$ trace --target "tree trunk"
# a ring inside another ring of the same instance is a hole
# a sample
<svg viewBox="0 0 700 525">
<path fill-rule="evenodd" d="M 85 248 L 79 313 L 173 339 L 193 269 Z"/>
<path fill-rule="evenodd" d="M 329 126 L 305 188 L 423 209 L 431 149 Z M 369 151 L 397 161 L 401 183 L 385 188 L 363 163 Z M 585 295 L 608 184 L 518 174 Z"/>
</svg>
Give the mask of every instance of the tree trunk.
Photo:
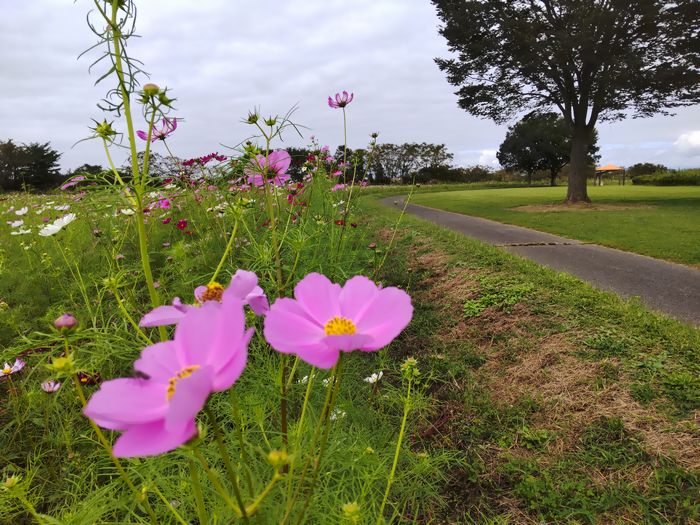
<svg viewBox="0 0 700 525">
<path fill-rule="evenodd" d="M 588 157 L 588 149 L 591 138 L 591 133 L 586 126 L 576 126 L 573 130 L 571 145 L 570 166 L 566 203 L 590 202 L 587 191 Z"/>
<path fill-rule="evenodd" d="M 528 186 L 531 186 L 532 184 L 532 172 L 528 172 L 527 175 L 528 182 Z"/>
<path fill-rule="evenodd" d="M 550 181 L 550 185 L 553 187 L 557 186 L 556 185 L 556 178 L 558 174 L 558 173 L 555 169 L 551 169 L 550 172 L 550 177 L 551 177 Z"/>
</svg>

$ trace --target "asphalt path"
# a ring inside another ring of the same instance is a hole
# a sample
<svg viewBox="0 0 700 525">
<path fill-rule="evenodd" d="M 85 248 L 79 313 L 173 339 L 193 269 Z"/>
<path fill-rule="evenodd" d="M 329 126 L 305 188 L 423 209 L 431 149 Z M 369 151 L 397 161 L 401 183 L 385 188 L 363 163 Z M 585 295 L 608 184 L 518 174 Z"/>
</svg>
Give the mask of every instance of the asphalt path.
<svg viewBox="0 0 700 525">
<path fill-rule="evenodd" d="M 649 308 L 695 325 L 700 324 L 700 270 L 678 264 L 517 226 L 504 224 L 486 219 L 409 204 L 406 212 L 465 235 L 493 245 L 556 270 L 572 274 L 600 289 L 614 292 L 625 298 L 639 297 Z M 404 197 L 390 197 L 381 200 L 384 205 L 403 207 Z"/>
</svg>

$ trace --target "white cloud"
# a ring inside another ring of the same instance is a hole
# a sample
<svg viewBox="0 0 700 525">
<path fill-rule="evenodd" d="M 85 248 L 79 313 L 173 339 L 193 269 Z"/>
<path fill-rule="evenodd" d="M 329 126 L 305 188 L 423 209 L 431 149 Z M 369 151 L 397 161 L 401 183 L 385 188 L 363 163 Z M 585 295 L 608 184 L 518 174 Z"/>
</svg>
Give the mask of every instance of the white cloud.
<svg viewBox="0 0 700 525">
<path fill-rule="evenodd" d="M 355 100 L 349 108 L 349 143 L 352 148 L 367 144 L 370 132 L 380 132 L 380 142 L 424 142 L 445 143 L 460 165 L 481 164 L 497 167 L 494 149 L 503 140 L 507 127 L 471 117 L 457 106 L 456 88 L 449 85 L 433 58 L 449 56 L 446 44 L 436 31 L 439 23 L 433 7 L 427 0 L 355 0 L 349 10 L 347 0 L 267 0 L 262 15 L 259 0 L 207 0 L 192 7 L 192 0 L 150 0 L 139 2 L 137 33 L 143 37 L 130 42 L 130 54 L 143 60 L 153 82 L 170 87 L 177 100 L 177 117 L 185 117 L 169 144 L 177 156 L 191 157 L 224 150 L 221 144 L 237 144 L 250 133 L 250 128 L 239 122 L 253 106 L 261 106 L 265 114 L 282 113 L 299 102 L 296 120 L 333 149 L 343 138 L 341 114 L 326 107 L 327 96 L 343 89 L 355 92 Z M 96 41 L 84 21 L 91 1 L 37 0 L 14 2 L 0 0 L 3 19 L 13 21 L 0 31 L 0 140 L 12 138 L 19 142 L 49 142 L 62 153 L 63 168 L 73 168 L 83 163 L 106 164 L 99 144 L 92 142 L 74 143 L 87 135 L 91 119 L 103 119 L 96 105 L 111 84 L 92 85 L 102 69 L 99 65 L 90 76 L 87 70 L 96 53 L 76 62 L 76 56 Z M 672 166 L 691 165 L 699 160 L 672 146 L 682 130 L 692 129 L 700 119 L 700 107 L 678 109 L 678 116 L 601 124 L 600 144 L 624 143 L 629 163 L 639 157 Z M 656 142 L 669 144 L 660 154 L 641 145 Z M 308 141 L 289 134 L 284 145 L 297 146 Z M 611 151 L 610 162 L 619 163 L 618 152 Z M 125 155 L 119 149 L 114 153 L 120 163 Z M 123 122 L 114 123 L 123 132 Z"/>
<path fill-rule="evenodd" d="M 500 166 L 499 162 L 497 158 L 497 150 L 486 149 L 481 151 L 478 161 L 478 165 L 493 168 L 499 168 Z"/>
<path fill-rule="evenodd" d="M 678 139 L 674 143 L 674 148 L 682 154 L 693 157 L 696 156 L 700 156 L 700 130 L 693 131 L 681 134 Z"/>
</svg>

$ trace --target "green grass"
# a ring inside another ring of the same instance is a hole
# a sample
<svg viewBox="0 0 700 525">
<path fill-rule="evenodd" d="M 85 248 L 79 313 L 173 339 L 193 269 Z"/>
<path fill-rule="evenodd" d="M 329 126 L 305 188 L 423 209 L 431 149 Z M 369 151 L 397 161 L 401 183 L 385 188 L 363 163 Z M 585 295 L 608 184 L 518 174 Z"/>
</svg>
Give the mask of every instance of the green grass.
<svg viewBox="0 0 700 525">
<path fill-rule="evenodd" d="M 412 352 L 433 377 L 431 411 L 415 424 L 413 449 L 431 451 L 460 450 L 467 463 L 453 470 L 443 491 L 450 510 L 432 515 L 436 523 L 572 523 L 692 524 L 700 521 L 700 472 L 687 465 L 698 465 L 700 429 L 693 415 L 700 407 L 700 331 L 674 320 L 649 312 L 639 303 L 596 290 L 582 282 L 416 218 L 405 217 L 386 277 L 410 289 L 418 312 L 396 351 Z M 375 225 L 388 227 L 399 212 L 375 203 L 368 207 Z M 521 367 L 532 367 L 534 354 L 545 354 L 532 377 L 519 375 Z M 667 436 L 669 444 L 675 439 L 690 439 L 687 448 L 656 443 Z M 644 435 L 639 429 L 651 426 L 653 431 Z M 506 395 L 517 384 L 517 395 Z"/>
<path fill-rule="evenodd" d="M 614 186 L 589 187 L 589 194 L 594 204 L 621 205 L 645 205 L 649 207 L 599 211 L 593 210 L 552 211 L 543 212 L 519 211 L 512 208 L 527 205 L 542 205 L 562 203 L 566 193 L 566 187 L 540 187 L 509 189 L 493 189 L 416 194 L 413 203 L 449 211 L 482 217 L 510 224 L 514 224 L 672 261 L 692 265 L 700 264 L 700 187 L 645 187 L 628 185 Z"/>
<path fill-rule="evenodd" d="M 408 328 L 385 352 L 349 355 L 337 406 L 346 414 L 334 424 L 307 523 L 352 523 L 342 513 L 344 503 L 358 502 L 361 523 L 373 523 L 390 466 L 403 406 L 400 366 L 406 357 L 416 357 L 421 373 L 386 517 L 388 523 L 694 523 L 700 519 L 699 474 L 687 466 L 698 460 L 698 450 L 676 444 L 700 439 L 695 413 L 700 409 L 700 334 L 697 330 L 555 272 L 412 217 L 405 217 L 392 247 L 387 244 L 399 213 L 369 196 L 353 218 L 359 227 L 346 230 L 346 247 L 336 264 L 328 255 L 340 232 L 331 219 L 314 219 L 307 230 L 294 230 L 284 253 L 285 269 L 296 280 L 312 269 L 321 269 L 339 282 L 358 272 L 373 276 L 388 249 L 390 254 L 377 277 L 386 285 L 399 285 L 411 294 L 416 313 Z M 13 195 L 3 202 L 0 238 L 0 362 L 23 354 L 28 366 L 11 382 L 0 382 L 0 452 L 2 477 L 21 473 L 27 497 L 40 511 L 63 523 L 146 523 L 96 441 L 70 387 L 49 396 L 37 386 L 52 374 L 44 365 L 61 353 L 60 339 L 47 328 L 53 318 L 67 309 L 77 314 L 83 327 L 74 340 L 78 367 L 108 380 L 128 373 L 142 346 L 106 288 L 105 278 L 118 278 L 120 295 L 136 318 L 147 309 L 133 234 L 133 219 L 113 211 L 124 205 L 107 192 L 94 192 L 78 204 L 66 197 Z M 197 204 L 186 194 L 176 199 L 176 217 L 189 219 L 190 236 L 152 216 L 148 226 L 154 269 L 163 296 L 189 298 L 195 285 L 206 281 L 223 251 L 229 218 L 206 211 L 221 199 L 214 191 Z M 257 336 L 251 345 L 249 367 L 233 389 L 243 410 L 244 430 L 253 459 L 247 466 L 259 491 L 269 474 L 266 451 L 282 446 L 278 425 L 279 359 Z M 128 461 L 129 472 L 147 491 L 163 523 L 173 522 L 154 491 L 159 490 L 191 522 L 197 522 L 185 452 L 177 451 L 154 459 Z M 256 269 L 266 290 L 273 286 L 273 265 L 261 216 L 253 209 L 246 212 L 250 230 L 228 260 L 222 281 L 239 266 Z M 24 219 L 32 228 L 42 223 L 38 210 L 47 199 L 70 204 L 79 218 L 57 237 L 10 236 L 4 221 L 14 218 L 8 206 L 28 205 L 32 211 Z M 589 372 L 578 378 L 565 378 L 594 416 L 582 421 L 574 407 L 553 396 L 547 385 L 564 374 L 568 361 Z M 232 399 L 227 392 L 212 395 L 211 406 L 229 434 L 228 449 L 236 459 L 241 453 L 233 436 Z M 31 523 L 19 501 L 0 489 L 0 523 Z M 200 473 L 205 485 L 207 510 L 213 521 L 232 522 L 231 514 Z M 275 490 L 257 518 L 260 524 L 279 523 L 283 493 Z M 558 345 L 531 380 L 516 374 L 554 341 Z M 299 430 L 308 441 L 325 395 L 320 386 L 312 391 L 308 427 Z M 304 385 L 294 382 L 289 397 L 293 433 L 303 397 Z M 374 391 L 362 378 L 382 369 L 385 376 Z M 216 447 L 206 438 L 202 452 L 216 463 Z M 654 448 L 654 439 L 669 436 L 667 448 Z M 513 384 L 524 389 L 516 395 L 505 395 Z M 293 266 L 295 248 L 301 251 L 299 265 Z M 604 403 L 624 397 L 627 401 L 618 406 Z M 302 364 L 297 377 L 310 373 Z M 261 332 L 262 320 L 250 318 Z M 633 402 L 634 418 L 626 412 Z"/>
</svg>

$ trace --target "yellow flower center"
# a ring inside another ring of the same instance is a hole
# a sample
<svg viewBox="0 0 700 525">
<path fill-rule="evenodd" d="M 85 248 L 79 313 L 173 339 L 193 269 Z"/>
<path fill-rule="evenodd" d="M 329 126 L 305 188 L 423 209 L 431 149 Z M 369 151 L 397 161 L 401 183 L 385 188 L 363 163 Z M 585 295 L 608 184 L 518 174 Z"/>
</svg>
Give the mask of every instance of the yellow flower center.
<svg viewBox="0 0 700 525">
<path fill-rule="evenodd" d="M 4 375 L 8 375 L 12 372 L 11 367 L 6 367 L 2 369 L 1 373 Z"/>
<path fill-rule="evenodd" d="M 191 376 L 194 372 L 201 367 L 198 365 L 193 365 L 185 368 L 176 375 L 169 380 L 166 397 L 168 401 L 172 398 L 175 393 L 175 387 L 178 380 Z"/>
<path fill-rule="evenodd" d="M 324 328 L 326 335 L 330 336 L 333 335 L 352 335 L 356 333 L 356 327 L 352 320 L 342 317 L 336 316 L 327 322 Z"/>
<path fill-rule="evenodd" d="M 209 284 L 208 283 L 206 291 L 203 292 L 200 298 L 200 302 L 203 303 L 209 301 L 214 301 L 221 302 L 224 290 L 224 287 L 220 284 L 216 282 L 213 282 Z"/>
</svg>

